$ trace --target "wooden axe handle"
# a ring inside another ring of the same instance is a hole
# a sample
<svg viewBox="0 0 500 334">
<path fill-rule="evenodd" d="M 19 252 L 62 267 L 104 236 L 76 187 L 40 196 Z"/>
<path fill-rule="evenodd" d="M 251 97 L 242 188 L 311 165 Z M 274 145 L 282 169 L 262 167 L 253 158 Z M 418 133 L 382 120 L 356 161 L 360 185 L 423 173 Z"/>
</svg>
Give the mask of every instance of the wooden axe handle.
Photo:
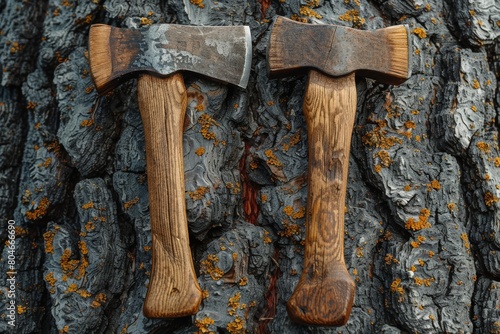
<svg viewBox="0 0 500 334">
<path fill-rule="evenodd" d="M 180 317 L 196 313 L 201 302 L 202 294 L 198 284 L 191 255 L 186 213 L 182 137 L 185 112 L 187 105 L 187 94 L 181 74 L 175 74 L 165 78 L 142 74 L 138 81 L 138 100 L 145 133 L 148 186 L 152 240 L 152 270 L 147 293 L 143 308 L 144 315 L 151 318 L 159 318 Z"/>
<path fill-rule="evenodd" d="M 311 71 L 304 101 L 304 113 L 307 122 L 309 157 L 307 215 L 306 222 L 306 236 L 304 268 L 297 286 L 287 304 L 287 309 L 290 317 L 293 321 L 304 324 L 328 326 L 340 326 L 346 323 L 350 315 L 355 293 L 355 285 L 346 268 L 344 257 L 344 215 L 351 135 L 354 123 L 356 108 L 356 90 L 354 73 L 338 78 L 326 76 L 316 71 Z"/>
</svg>

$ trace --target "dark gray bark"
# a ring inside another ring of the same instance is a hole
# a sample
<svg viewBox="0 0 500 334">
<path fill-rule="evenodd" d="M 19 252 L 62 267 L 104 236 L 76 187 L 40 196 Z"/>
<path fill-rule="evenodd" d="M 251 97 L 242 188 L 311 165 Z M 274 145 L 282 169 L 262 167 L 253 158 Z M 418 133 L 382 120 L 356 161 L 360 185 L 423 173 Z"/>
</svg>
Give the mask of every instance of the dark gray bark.
<svg viewBox="0 0 500 334">
<path fill-rule="evenodd" d="M 500 4 L 494 0 L 470 1 L 466 0 L 224 1 L 51 0 L 45 1 L 0 0 L 0 192 L 1 254 L 0 332 L 31 333 L 210 333 L 500 333 L 500 153 L 497 122 L 500 109 Z M 307 327 L 291 324 L 284 307 L 298 280 L 302 266 L 307 179 L 307 135 L 302 109 L 306 78 L 301 76 L 270 80 L 266 70 L 265 55 L 272 19 L 277 14 L 312 23 L 340 24 L 365 30 L 403 23 L 412 30 L 413 77 L 400 87 L 381 85 L 363 78 L 357 78 L 358 106 L 351 153 L 346 210 L 345 260 L 357 286 L 355 304 L 348 324 L 340 328 Z M 254 50 L 251 79 L 245 91 L 186 73 L 189 100 L 184 131 L 186 197 L 193 258 L 205 297 L 199 311 L 193 318 L 154 320 L 143 317 L 141 309 L 151 268 L 151 244 L 143 131 L 137 104 L 135 80 L 130 80 L 102 98 L 97 95 L 90 76 L 86 53 L 88 32 L 91 23 L 105 23 L 126 28 L 155 23 L 206 25 L 250 25 Z M 16 325 L 14 330 L 8 323 L 8 220 L 16 220 Z"/>
</svg>

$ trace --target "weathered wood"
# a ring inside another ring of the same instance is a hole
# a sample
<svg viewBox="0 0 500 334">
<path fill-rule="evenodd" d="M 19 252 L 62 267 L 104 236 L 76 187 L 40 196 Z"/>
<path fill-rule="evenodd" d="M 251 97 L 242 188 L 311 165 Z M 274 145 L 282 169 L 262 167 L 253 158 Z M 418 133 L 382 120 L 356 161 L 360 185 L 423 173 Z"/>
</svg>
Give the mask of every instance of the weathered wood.
<svg viewBox="0 0 500 334">
<path fill-rule="evenodd" d="M 198 284 L 189 245 L 189 236 L 186 213 L 183 153 L 182 146 L 182 137 L 185 111 L 187 106 L 187 94 L 181 73 L 165 78 L 160 78 L 149 75 L 142 75 L 138 81 L 138 100 L 144 127 L 150 209 L 152 241 L 152 271 L 143 311 L 146 316 L 156 318 L 180 317 L 196 313 L 201 301 L 201 291 Z"/>
</svg>

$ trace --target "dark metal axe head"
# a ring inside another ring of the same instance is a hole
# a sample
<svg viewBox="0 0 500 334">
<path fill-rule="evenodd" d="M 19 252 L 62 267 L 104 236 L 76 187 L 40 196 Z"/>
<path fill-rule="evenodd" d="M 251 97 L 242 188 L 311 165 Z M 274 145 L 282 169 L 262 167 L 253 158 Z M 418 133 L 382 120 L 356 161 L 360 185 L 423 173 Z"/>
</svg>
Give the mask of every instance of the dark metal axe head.
<svg viewBox="0 0 500 334">
<path fill-rule="evenodd" d="M 189 71 L 245 88 L 247 84 L 251 67 L 252 49 L 250 31 L 248 26 L 203 27 L 168 24 L 160 24 L 138 29 L 124 29 L 101 24 L 91 26 L 89 38 L 89 53 L 91 70 L 97 89 L 101 93 L 112 88 L 123 79 L 136 72 L 147 72 L 160 75 L 168 75 L 181 70 Z"/>
<path fill-rule="evenodd" d="M 281 17 L 277 17 L 272 30 L 268 50 L 268 63 L 269 71 L 272 76 L 289 74 L 314 68 L 330 76 L 337 77 L 353 73 L 372 78 L 387 84 L 399 84 L 411 77 L 411 67 L 410 36 L 408 26 L 404 25 L 395 26 L 371 31 L 365 31 L 334 25 L 315 25 L 301 23 Z"/>
</svg>

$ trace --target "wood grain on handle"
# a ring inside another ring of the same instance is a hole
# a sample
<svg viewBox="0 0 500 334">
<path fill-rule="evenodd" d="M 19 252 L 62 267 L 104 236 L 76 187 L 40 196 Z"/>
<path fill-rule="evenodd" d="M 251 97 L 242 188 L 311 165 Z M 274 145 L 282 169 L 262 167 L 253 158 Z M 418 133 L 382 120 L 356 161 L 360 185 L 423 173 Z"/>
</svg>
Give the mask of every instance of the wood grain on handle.
<svg viewBox="0 0 500 334">
<path fill-rule="evenodd" d="M 344 212 L 351 137 L 356 111 L 356 91 L 354 74 L 338 78 L 326 76 L 316 71 L 311 71 L 304 101 L 304 113 L 307 120 L 309 151 L 308 192 L 304 268 L 298 284 L 287 304 L 287 308 L 290 318 L 297 323 L 327 326 L 340 326 L 346 323 L 349 317 L 355 295 L 355 285 L 346 268 L 344 257 Z"/>
<path fill-rule="evenodd" d="M 184 171 L 182 139 L 185 110 L 187 106 L 187 95 L 182 76 L 178 73 L 166 78 L 144 75 L 138 79 L 138 96 L 140 110 L 144 127 L 146 146 L 146 156 L 152 239 L 152 270 L 143 310 L 145 316 L 152 318 L 180 317 L 196 313 L 201 302 L 202 296 L 193 265 L 189 243 L 185 198 Z"/>
</svg>

